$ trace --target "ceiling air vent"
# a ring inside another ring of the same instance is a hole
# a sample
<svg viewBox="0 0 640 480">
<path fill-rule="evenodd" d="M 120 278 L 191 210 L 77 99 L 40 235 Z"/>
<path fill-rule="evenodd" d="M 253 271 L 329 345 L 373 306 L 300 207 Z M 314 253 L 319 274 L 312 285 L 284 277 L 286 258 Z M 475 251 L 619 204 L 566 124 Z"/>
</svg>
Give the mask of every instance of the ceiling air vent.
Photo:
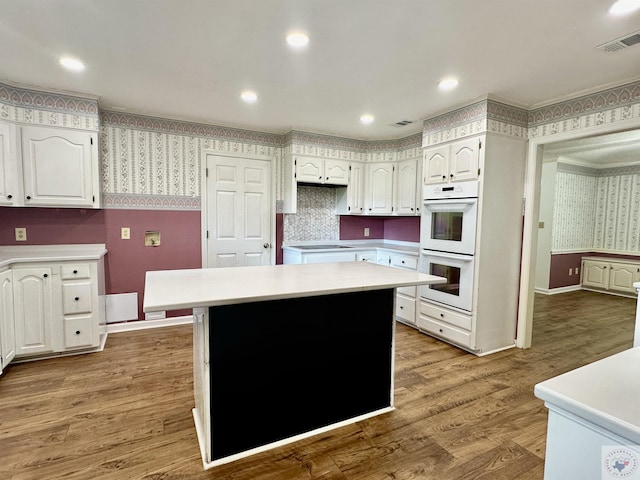
<svg viewBox="0 0 640 480">
<path fill-rule="evenodd" d="M 610 53 L 618 51 L 632 46 L 640 43 L 640 31 L 637 31 L 617 39 L 598 46 L 596 48 L 602 51 Z"/>
<path fill-rule="evenodd" d="M 395 126 L 399 127 L 403 127 L 410 124 L 415 123 L 414 121 L 407 120 L 403 120 L 392 124 Z"/>
</svg>

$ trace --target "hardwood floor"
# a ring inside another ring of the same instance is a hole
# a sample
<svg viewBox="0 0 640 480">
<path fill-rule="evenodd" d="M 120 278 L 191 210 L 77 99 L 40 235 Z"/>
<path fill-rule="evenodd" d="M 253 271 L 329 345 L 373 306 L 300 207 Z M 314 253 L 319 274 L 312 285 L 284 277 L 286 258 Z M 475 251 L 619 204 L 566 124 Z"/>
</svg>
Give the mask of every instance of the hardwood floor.
<svg viewBox="0 0 640 480">
<path fill-rule="evenodd" d="M 398 323 L 397 332 L 395 411 L 204 472 L 193 423 L 191 325 L 110 335 L 104 352 L 12 365 L 0 380 L 0 478 L 4 480 L 47 479 L 117 479 L 180 480 L 184 479 L 257 480 L 320 479 L 348 480 L 479 479 L 542 480 L 547 413 L 543 403 L 532 394 L 535 383 L 631 347 L 636 300 L 583 291 L 551 296 L 536 296 L 533 347 L 526 350 L 514 349 L 478 358 Z"/>
</svg>

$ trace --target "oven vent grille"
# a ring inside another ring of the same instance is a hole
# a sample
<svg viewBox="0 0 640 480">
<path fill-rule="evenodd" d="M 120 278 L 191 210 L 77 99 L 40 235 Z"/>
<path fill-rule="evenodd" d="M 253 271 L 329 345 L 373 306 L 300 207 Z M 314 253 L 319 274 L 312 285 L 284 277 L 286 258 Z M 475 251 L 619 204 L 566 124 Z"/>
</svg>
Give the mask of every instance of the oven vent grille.
<svg viewBox="0 0 640 480">
<path fill-rule="evenodd" d="M 640 43 L 640 30 L 611 41 L 598 46 L 596 48 L 602 51 L 607 53 L 611 53 L 616 52 Z"/>
</svg>

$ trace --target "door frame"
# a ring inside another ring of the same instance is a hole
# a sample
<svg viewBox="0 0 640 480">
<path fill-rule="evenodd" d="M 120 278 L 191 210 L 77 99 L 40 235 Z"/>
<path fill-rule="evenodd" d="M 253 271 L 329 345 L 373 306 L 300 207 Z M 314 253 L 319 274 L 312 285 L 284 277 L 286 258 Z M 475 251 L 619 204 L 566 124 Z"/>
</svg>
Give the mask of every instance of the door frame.
<svg viewBox="0 0 640 480">
<path fill-rule="evenodd" d="M 528 139 L 524 192 L 524 220 L 518 314 L 516 346 L 522 348 L 531 348 L 533 322 L 533 317 L 538 229 L 538 223 L 542 166 L 542 151 L 545 144 L 606 134 L 629 130 L 640 129 L 640 118 L 632 118 L 610 123 Z"/>
<path fill-rule="evenodd" d="M 207 223 L 209 203 L 207 184 L 207 156 L 210 155 L 220 157 L 240 159 L 247 159 L 270 162 L 270 183 L 271 196 L 270 201 L 270 236 L 269 243 L 271 244 L 270 261 L 271 266 L 275 264 L 276 254 L 276 183 L 277 157 L 273 155 L 264 155 L 247 153 L 223 152 L 211 149 L 203 149 L 201 159 L 201 210 L 201 262 L 202 268 L 207 268 L 208 263 L 207 232 Z"/>
</svg>

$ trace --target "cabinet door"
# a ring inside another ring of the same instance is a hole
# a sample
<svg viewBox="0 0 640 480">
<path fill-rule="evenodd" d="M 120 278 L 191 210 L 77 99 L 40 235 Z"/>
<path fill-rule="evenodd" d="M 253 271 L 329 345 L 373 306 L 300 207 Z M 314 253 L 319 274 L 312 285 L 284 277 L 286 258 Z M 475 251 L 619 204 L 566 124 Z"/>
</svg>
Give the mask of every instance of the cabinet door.
<svg viewBox="0 0 640 480">
<path fill-rule="evenodd" d="M 593 287 L 606 289 L 609 288 L 609 263 L 600 261 L 588 260 L 584 260 L 582 268 L 582 285 Z"/>
<path fill-rule="evenodd" d="M 365 179 L 364 165 L 360 163 L 352 163 L 350 166 L 350 175 L 348 187 L 348 213 L 353 214 L 359 214 L 364 213 L 364 177 Z"/>
<path fill-rule="evenodd" d="M 324 161 L 324 183 L 335 185 L 347 185 L 349 181 L 349 163 L 339 160 L 332 160 L 328 159 Z"/>
<path fill-rule="evenodd" d="M 53 352 L 53 324 L 52 281 L 51 268 L 45 267 L 35 267 L 33 268 L 17 268 L 13 270 L 13 284 L 14 310 L 16 341 L 16 355 L 26 355 Z"/>
<path fill-rule="evenodd" d="M 423 161 L 423 178 L 424 184 L 435 184 L 447 182 L 449 171 L 449 145 L 424 150 L 425 151 Z"/>
<path fill-rule="evenodd" d="M 97 157 L 97 147 L 93 133 L 40 127 L 22 127 L 24 190 L 24 204 L 31 206 L 94 207 L 93 177 L 97 178 L 98 172 L 93 171 L 93 159 Z"/>
<path fill-rule="evenodd" d="M 634 281 L 638 281 L 636 279 L 638 265 L 617 263 L 610 263 L 609 282 L 609 289 L 634 294 L 636 291 L 633 286 Z"/>
<path fill-rule="evenodd" d="M 366 213 L 375 215 L 380 214 L 393 214 L 393 164 L 389 163 L 375 163 L 367 165 L 368 173 L 366 187 Z"/>
<path fill-rule="evenodd" d="M 453 143 L 451 147 L 449 166 L 449 181 L 453 182 L 460 181 L 473 180 L 478 177 L 478 167 L 479 159 L 480 139 L 476 137 L 469 139 Z"/>
<path fill-rule="evenodd" d="M 15 356 L 15 339 L 13 289 L 12 274 L 11 269 L 0 273 L 0 368 L 0 373 L 12 361 Z"/>
<path fill-rule="evenodd" d="M 19 163 L 17 156 L 15 129 L 14 125 L 4 122 L 0 122 L 0 205 L 15 205 L 21 203 L 21 192 L 19 185 L 20 172 L 18 167 Z"/>
<path fill-rule="evenodd" d="M 324 177 L 324 169 L 323 160 L 314 158 L 304 157 L 295 157 L 296 177 L 296 182 L 317 183 L 323 183 Z"/>
<path fill-rule="evenodd" d="M 412 215 L 416 215 L 416 187 L 417 161 L 413 159 L 403 161 L 397 164 L 395 198 L 395 212 L 399 214 Z"/>
</svg>

